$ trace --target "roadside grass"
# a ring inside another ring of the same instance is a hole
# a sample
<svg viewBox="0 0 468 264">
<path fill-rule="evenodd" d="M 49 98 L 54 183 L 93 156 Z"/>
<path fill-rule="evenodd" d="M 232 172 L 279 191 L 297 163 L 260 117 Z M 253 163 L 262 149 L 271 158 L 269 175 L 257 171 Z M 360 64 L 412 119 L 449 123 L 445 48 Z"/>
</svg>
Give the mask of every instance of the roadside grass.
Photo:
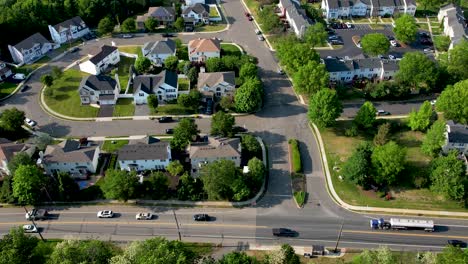
<svg viewBox="0 0 468 264">
<path fill-rule="evenodd" d="M 1 82 L 3 83 L 0 83 L 0 99 L 1 99 L 11 94 L 16 88 L 18 84 L 5 82 Z"/>
<path fill-rule="evenodd" d="M 105 140 L 102 146 L 102 150 L 109 153 L 113 153 L 117 151 L 129 143 L 129 140 Z"/>
<path fill-rule="evenodd" d="M 117 73 L 119 77 L 119 80 L 121 88 L 121 92 L 125 92 L 127 86 L 129 81 L 129 78 L 130 66 L 134 65 L 136 59 L 124 56 L 120 56 L 120 60 L 117 70 L 118 68 Z M 114 78 L 114 75 L 110 77 Z"/>
<path fill-rule="evenodd" d="M 302 191 L 295 191 L 294 194 L 294 199 L 295 199 L 297 204 L 301 207 L 305 204 L 306 192 Z"/>
<path fill-rule="evenodd" d="M 392 18 L 381 18 L 382 22 L 387 23 L 392 23 Z"/>
<path fill-rule="evenodd" d="M 223 30 L 228 25 L 225 23 L 215 23 L 212 25 L 206 25 L 198 27 L 195 27 L 195 32 L 209 32 Z"/>
<path fill-rule="evenodd" d="M 22 73 L 27 75 L 44 64 L 50 61 L 51 58 L 47 56 L 45 56 L 43 57 L 37 61 L 31 64 L 27 64 L 22 66 L 18 68 L 12 68 L 13 72 L 18 73 Z"/>
<path fill-rule="evenodd" d="M 221 51 L 223 55 L 228 55 L 239 56 L 239 58 L 242 54 L 244 52 L 235 45 L 228 43 L 221 43 Z"/>
<path fill-rule="evenodd" d="M 355 256 L 359 255 L 359 253 L 351 253 L 345 252 L 347 253 L 342 256 L 337 258 L 333 258 L 321 257 L 311 259 L 303 257 L 304 256 L 299 255 L 300 261 L 301 264 L 331 264 L 344 263 L 348 263 L 353 260 Z M 272 251 L 258 250 L 247 250 L 246 253 L 247 255 L 255 257 L 261 263 L 269 256 L 272 254 Z"/>
<path fill-rule="evenodd" d="M 219 12 L 218 12 L 216 7 L 212 6 L 208 7 L 210 8 L 209 13 L 209 17 L 220 17 L 220 16 Z"/>
<path fill-rule="evenodd" d="M 204 256 L 211 255 L 211 254 L 213 251 L 213 247 L 214 245 L 210 243 L 204 243 L 190 242 L 186 242 L 185 241 L 184 246 L 190 249 L 199 256 Z"/>
<path fill-rule="evenodd" d="M 118 99 L 116 104 L 114 108 L 113 115 L 115 117 L 129 116 L 133 116 L 134 114 L 135 109 L 135 105 L 133 104 L 133 100 L 130 98 L 122 98 Z"/>
<path fill-rule="evenodd" d="M 80 71 L 74 69 L 70 69 L 63 72 L 62 78 L 56 79 L 51 87 L 47 87 L 44 93 L 44 102 L 54 111 L 61 114 L 72 117 L 96 117 L 99 109 L 88 105 L 81 105 L 80 97 L 78 92 L 78 88 L 82 78 L 89 75 Z M 52 89 L 52 95 L 48 94 L 47 89 Z"/>
<path fill-rule="evenodd" d="M 179 88 L 178 86 L 179 91 L 188 91 L 190 87 L 190 83 L 188 79 L 189 78 L 178 78 L 178 80 Z"/>
<path fill-rule="evenodd" d="M 55 50 L 53 50 L 61 53 L 69 49 L 69 48 L 77 46 L 82 44 L 84 42 L 80 39 L 78 39 L 70 43 L 63 43 L 59 48 Z"/>
<path fill-rule="evenodd" d="M 302 166 L 300 153 L 299 148 L 299 142 L 295 139 L 291 139 L 287 142 L 290 146 L 290 152 L 292 164 L 292 173 L 300 173 L 302 170 Z"/>
<path fill-rule="evenodd" d="M 122 52 L 133 54 L 137 54 L 139 57 L 142 56 L 142 52 L 141 50 L 142 46 L 138 45 L 134 45 L 136 46 L 122 46 L 118 47 L 118 50 Z"/>
<path fill-rule="evenodd" d="M 157 107 L 156 112 L 152 113 L 161 115 L 165 114 L 170 115 L 176 115 L 193 114 L 196 112 L 195 111 L 189 108 L 181 106 L 177 104 L 168 104 L 164 105 L 161 105 Z"/>
<path fill-rule="evenodd" d="M 252 15 L 255 17 L 257 14 L 258 9 L 260 5 L 261 4 L 257 1 L 253 0 L 246 0 L 244 1 Z"/>
</svg>

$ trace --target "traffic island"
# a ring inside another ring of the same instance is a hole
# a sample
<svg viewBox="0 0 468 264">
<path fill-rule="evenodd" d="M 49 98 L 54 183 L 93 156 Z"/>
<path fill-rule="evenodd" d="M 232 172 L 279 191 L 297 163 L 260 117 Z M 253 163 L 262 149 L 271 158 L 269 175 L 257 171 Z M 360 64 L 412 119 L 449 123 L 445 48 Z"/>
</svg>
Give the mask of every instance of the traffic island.
<svg viewBox="0 0 468 264">
<path fill-rule="evenodd" d="M 307 198 L 306 185 L 306 181 L 305 177 L 302 173 L 302 165 L 300 153 L 299 148 L 299 142 L 295 139 L 290 139 L 288 142 L 289 157 L 290 163 L 291 187 L 295 202 L 298 208 L 302 208 L 305 203 Z"/>
</svg>

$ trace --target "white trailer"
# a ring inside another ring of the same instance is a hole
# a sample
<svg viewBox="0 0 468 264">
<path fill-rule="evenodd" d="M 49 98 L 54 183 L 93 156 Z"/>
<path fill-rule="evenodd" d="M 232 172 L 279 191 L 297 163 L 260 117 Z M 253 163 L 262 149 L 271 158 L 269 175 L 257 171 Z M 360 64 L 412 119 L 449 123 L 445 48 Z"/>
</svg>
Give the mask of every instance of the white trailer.
<svg viewBox="0 0 468 264">
<path fill-rule="evenodd" d="M 425 231 L 432 232 L 434 231 L 434 224 L 432 220 L 423 220 L 407 219 L 391 218 L 390 221 L 390 225 L 392 229 L 424 229 Z"/>
</svg>

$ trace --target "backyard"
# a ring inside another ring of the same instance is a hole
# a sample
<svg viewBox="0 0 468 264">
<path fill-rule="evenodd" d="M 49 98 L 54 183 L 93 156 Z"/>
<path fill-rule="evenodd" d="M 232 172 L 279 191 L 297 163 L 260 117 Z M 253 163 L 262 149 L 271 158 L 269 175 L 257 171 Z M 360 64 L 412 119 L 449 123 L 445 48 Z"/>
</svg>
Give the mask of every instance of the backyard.
<svg viewBox="0 0 468 264">
<path fill-rule="evenodd" d="M 180 91 L 188 91 L 190 87 L 190 84 L 188 78 L 179 78 L 178 81 L 179 86 L 178 89 Z"/>
<path fill-rule="evenodd" d="M 17 85 L 18 84 L 6 82 L 2 82 L 1 84 L 0 82 L 0 99 L 1 99 L 7 96 L 13 92 L 16 89 Z"/>
<path fill-rule="evenodd" d="M 138 56 L 142 56 L 141 46 L 140 45 L 136 45 L 134 46 L 119 46 L 118 49 L 121 53 L 122 52 L 133 54 L 137 54 Z"/>
<path fill-rule="evenodd" d="M 102 150 L 109 153 L 113 153 L 117 151 L 121 148 L 129 143 L 129 140 L 105 140 L 102 146 Z"/>
<path fill-rule="evenodd" d="M 127 87 L 129 80 L 129 70 L 131 66 L 135 64 L 135 58 L 128 57 L 124 56 L 120 56 L 120 61 L 118 65 L 117 72 L 118 75 L 121 88 L 121 93 L 124 93 Z M 110 77 L 114 78 L 114 75 Z"/>
<path fill-rule="evenodd" d="M 113 115 L 115 117 L 123 117 L 134 116 L 135 106 L 133 103 L 133 99 L 129 98 L 122 98 L 118 99 L 116 104 L 114 108 Z"/>
</svg>

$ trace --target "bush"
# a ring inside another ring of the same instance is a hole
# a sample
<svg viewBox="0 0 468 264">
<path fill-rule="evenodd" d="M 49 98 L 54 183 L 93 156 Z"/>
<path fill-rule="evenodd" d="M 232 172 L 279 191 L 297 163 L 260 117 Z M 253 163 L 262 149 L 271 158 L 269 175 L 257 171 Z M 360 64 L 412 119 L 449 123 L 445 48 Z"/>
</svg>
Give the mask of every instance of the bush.
<svg viewBox="0 0 468 264">
<path fill-rule="evenodd" d="M 344 136 L 350 137 L 354 137 L 358 135 L 358 129 L 356 125 L 352 125 L 350 128 L 346 129 L 344 134 L 346 135 Z"/>
<path fill-rule="evenodd" d="M 287 142 L 290 144 L 291 157 L 292 163 L 292 172 L 297 173 L 301 172 L 302 170 L 301 155 L 300 157 L 299 145 L 298 141 L 295 139 L 291 139 Z"/>
<path fill-rule="evenodd" d="M 301 207 L 305 204 L 306 192 L 302 191 L 297 192 L 296 190 L 294 193 L 294 198 L 297 204 Z"/>
</svg>

